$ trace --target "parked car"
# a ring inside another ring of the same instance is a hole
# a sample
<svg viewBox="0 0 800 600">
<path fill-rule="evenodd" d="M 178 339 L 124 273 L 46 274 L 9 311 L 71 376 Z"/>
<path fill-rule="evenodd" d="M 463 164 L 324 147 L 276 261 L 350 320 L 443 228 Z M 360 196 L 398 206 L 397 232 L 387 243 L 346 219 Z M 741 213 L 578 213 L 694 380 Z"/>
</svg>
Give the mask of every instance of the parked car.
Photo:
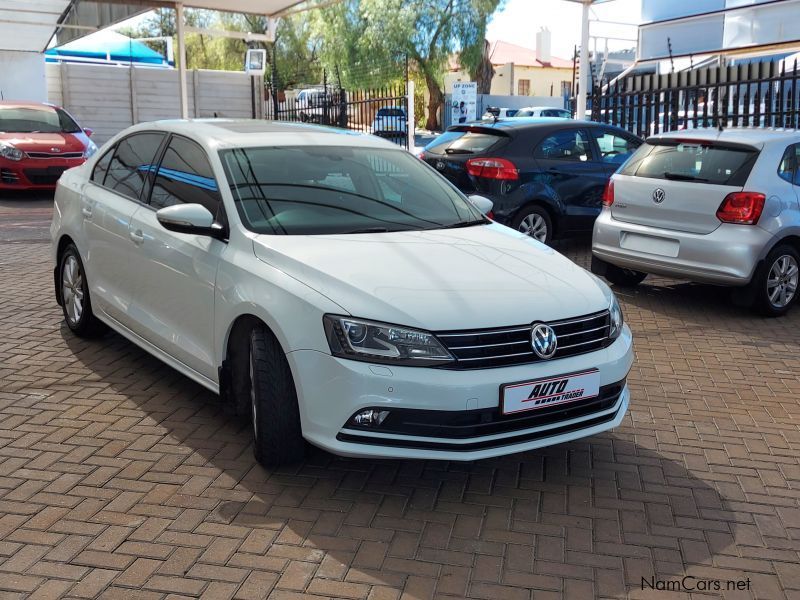
<svg viewBox="0 0 800 600">
<path fill-rule="evenodd" d="M 58 179 L 66 169 L 82 165 L 98 148 L 89 138 L 93 131 L 82 128 L 63 108 L 48 104 L 7 101 L 0 101 L 0 189 L 53 189 Z"/>
<path fill-rule="evenodd" d="M 610 176 L 642 142 L 630 133 L 618 128 L 591 122 L 550 118 L 540 119 L 511 119 L 491 124 L 479 123 L 454 126 L 426 146 L 420 157 L 464 192 L 484 195 L 494 203 L 493 219 L 534 237 L 545 244 L 557 236 L 563 237 L 591 231 L 594 220 L 600 212 L 603 191 Z"/>
<path fill-rule="evenodd" d="M 604 208 L 594 227 L 592 270 L 618 285 L 637 285 L 650 273 L 686 280 L 737 287 L 736 298 L 773 317 L 784 313 L 795 303 L 798 283 L 800 212 L 798 208 L 800 135 L 797 131 L 746 129 L 678 131 L 651 137 L 610 180 L 603 199 Z"/>
<path fill-rule="evenodd" d="M 384 136 L 391 136 L 406 135 L 407 131 L 407 123 L 406 112 L 403 107 L 383 107 L 378 109 L 372 125 L 372 130 L 375 135 Z"/>
<path fill-rule="evenodd" d="M 571 119 L 572 115 L 570 111 L 565 109 L 545 106 L 540 107 L 528 107 L 520 109 L 514 116 L 518 118 L 527 117 L 547 117 Z"/>
<path fill-rule="evenodd" d="M 331 122 L 334 114 L 337 109 L 331 95 L 322 89 L 314 88 L 302 89 L 298 94 L 294 103 L 294 107 L 302 122 L 322 123 L 326 121 Z"/>
<path fill-rule="evenodd" d="M 519 109 L 504 108 L 498 107 L 493 107 L 489 106 L 481 118 L 483 120 L 489 120 L 491 121 L 499 119 L 512 118 L 516 115 Z"/>
<path fill-rule="evenodd" d="M 491 203 L 479 197 L 471 201 L 408 152 L 374 136 L 305 125 L 261 121 L 215 120 L 139 124 L 120 133 L 84 166 L 69 171 L 58 181 L 51 230 L 56 296 L 69 329 L 79 336 L 92 336 L 108 326 L 251 417 L 256 458 L 267 464 L 290 463 L 304 455 L 304 439 L 331 452 L 351 456 L 470 460 L 503 455 L 593 435 L 619 425 L 630 403 L 626 377 L 633 361 L 631 334 L 612 292 L 598 277 L 531 239 L 483 217 Z"/>
</svg>

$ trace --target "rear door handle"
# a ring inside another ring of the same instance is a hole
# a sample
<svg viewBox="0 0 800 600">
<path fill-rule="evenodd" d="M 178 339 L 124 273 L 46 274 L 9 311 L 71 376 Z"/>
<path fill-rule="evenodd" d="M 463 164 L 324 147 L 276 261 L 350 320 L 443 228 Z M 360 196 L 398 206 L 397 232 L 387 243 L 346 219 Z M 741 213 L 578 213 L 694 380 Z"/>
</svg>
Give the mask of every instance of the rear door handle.
<svg viewBox="0 0 800 600">
<path fill-rule="evenodd" d="M 138 245 L 139 244 L 143 243 L 144 239 L 143 231 L 139 230 L 129 230 L 129 236 L 132 241 Z"/>
</svg>

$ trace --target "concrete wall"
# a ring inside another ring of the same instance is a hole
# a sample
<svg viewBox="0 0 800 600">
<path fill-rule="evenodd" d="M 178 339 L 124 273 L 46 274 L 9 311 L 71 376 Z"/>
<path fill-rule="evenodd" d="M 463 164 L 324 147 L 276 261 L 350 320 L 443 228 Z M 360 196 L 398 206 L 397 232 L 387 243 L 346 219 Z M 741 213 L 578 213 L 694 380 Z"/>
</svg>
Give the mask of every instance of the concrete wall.
<svg viewBox="0 0 800 600">
<path fill-rule="evenodd" d="M 0 51 L 0 99 L 11 100 L 21 100 L 43 102 L 47 100 L 47 91 L 45 75 L 45 60 L 43 54 L 32 52 Z"/>
<path fill-rule="evenodd" d="M 84 126 L 94 130 L 94 139 L 101 144 L 123 129 L 137 123 L 161 119 L 180 118 L 179 81 L 178 70 L 64 63 L 58 64 L 49 63 L 46 69 L 49 101 L 63 106 Z M 253 112 L 251 77 L 242 72 L 196 70 L 187 72 L 189 116 L 198 118 L 209 117 L 252 118 Z M 259 77 L 255 85 L 256 99 L 255 103 L 256 117 L 263 117 L 263 79 Z"/>
</svg>

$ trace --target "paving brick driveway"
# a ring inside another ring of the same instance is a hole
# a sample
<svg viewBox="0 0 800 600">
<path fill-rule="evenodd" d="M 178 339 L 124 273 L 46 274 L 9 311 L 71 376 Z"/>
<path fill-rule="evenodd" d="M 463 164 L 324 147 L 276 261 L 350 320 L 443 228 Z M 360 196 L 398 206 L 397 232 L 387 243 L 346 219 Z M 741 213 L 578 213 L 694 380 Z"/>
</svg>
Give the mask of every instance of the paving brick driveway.
<svg viewBox="0 0 800 600">
<path fill-rule="evenodd" d="M 50 203 L 27 198 L 25 202 L 0 202 L 0 342 L 0 598 L 296 598 L 406 599 L 475 598 L 502 600 L 559 598 L 690 597 L 684 592 L 642 590 L 642 577 L 656 584 L 679 580 L 702 589 L 702 580 L 741 581 L 750 591 L 725 592 L 725 597 L 800 598 L 800 361 L 798 354 L 799 308 L 782 320 L 764 320 L 727 304 L 724 292 L 656 279 L 633 292 L 617 290 L 635 336 L 637 361 L 630 376 L 633 405 L 622 426 L 611 433 L 540 451 L 476 463 L 349 460 L 318 452 L 297 468 L 267 472 L 253 461 L 247 424 L 222 414 L 215 397 L 114 334 L 90 343 L 69 335 L 54 300 L 45 230 Z M 585 241 L 562 249 L 584 265 L 588 254 Z"/>
</svg>

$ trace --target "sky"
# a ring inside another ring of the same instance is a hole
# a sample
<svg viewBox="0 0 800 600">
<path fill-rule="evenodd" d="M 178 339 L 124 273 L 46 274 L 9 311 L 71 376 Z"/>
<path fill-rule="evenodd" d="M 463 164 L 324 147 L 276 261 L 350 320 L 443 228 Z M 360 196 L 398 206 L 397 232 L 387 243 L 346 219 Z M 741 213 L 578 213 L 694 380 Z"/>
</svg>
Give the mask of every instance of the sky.
<svg viewBox="0 0 800 600">
<path fill-rule="evenodd" d="M 491 40 L 501 40 L 530 48 L 536 48 L 536 32 L 543 27 L 547 27 L 551 32 L 552 55 L 569 60 L 573 52 L 574 47 L 580 43 L 582 6 L 578 3 L 565 0 L 506 0 L 503 10 L 495 13 L 488 26 L 487 37 Z M 601 21 L 616 21 L 635 25 L 639 23 L 641 12 L 641 0 L 614 0 L 593 6 L 589 17 Z M 608 23 L 595 22 L 590 25 L 590 35 L 629 38 L 636 39 L 636 26 L 626 26 L 612 25 Z M 635 41 L 609 41 L 609 49 L 631 48 L 635 46 Z M 605 46 L 603 41 L 598 40 L 598 50 Z M 592 40 L 589 48 L 594 48 Z"/>
</svg>

